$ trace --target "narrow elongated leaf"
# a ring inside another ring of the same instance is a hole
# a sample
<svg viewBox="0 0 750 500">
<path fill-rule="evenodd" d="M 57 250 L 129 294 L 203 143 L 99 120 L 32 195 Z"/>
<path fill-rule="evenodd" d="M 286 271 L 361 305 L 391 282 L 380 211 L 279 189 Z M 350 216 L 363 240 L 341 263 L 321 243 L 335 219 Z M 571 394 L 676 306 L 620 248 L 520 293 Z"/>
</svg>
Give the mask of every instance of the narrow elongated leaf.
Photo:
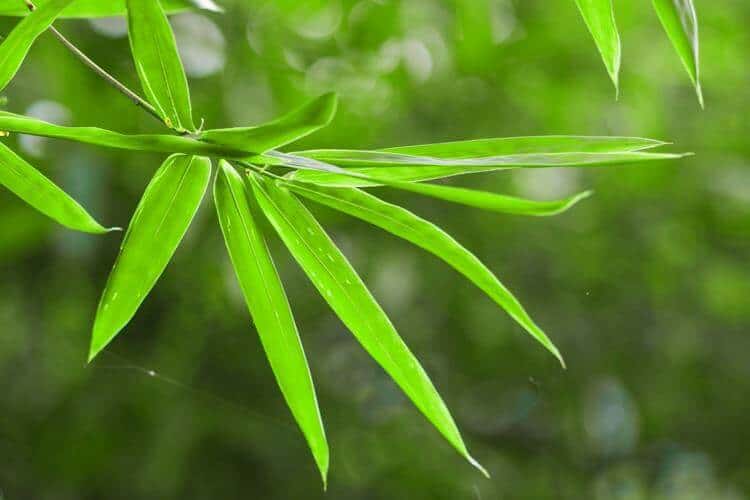
<svg viewBox="0 0 750 500">
<path fill-rule="evenodd" d="M 75 0 L 73 4 L 64 9 L 60 17 L 65 18 L 90 18 L 99 17 L 122 16 L 126 15 L 126 0 Z M 162 6 L 166 12 L 173 13 L 197 9 L 216 12 L 220 12 L 221 8 L 212 0 L 161 0 Z M 29 11 L 21 0 L 0 0 L 0 16 L 28 16 Z M 50 3 L 51 0 L 34 0 L 35 5 L 40 6 Z"/>
<path fill-rule="evenodd" d="M 252 174 L 250 180 L 261 208 L 302 268 L 327 302 L 372 357 L 377 361 L 456 450 L 481 470 L 481 466 L 470 456 L 451 415 L 422 367 L 400 337 L 387 317 L 350 264 L 309 211 L 286 189 Z"/>
<path fill-rule="evenodd" d="M 20 21 L 0 44 L 0 90 L 4 89 L 15 75 L 20 67 L 34 41 L 49 27 L 60 14 L 64 8 L 70 4 L 73 0 L 50 0 Z M 25 6 L 24 2 L 19 0 L 18 4 Z"/>
<path fill-rule="evenodd" d="M 174 35 L 159 0 L 127 0 L 129 39 L 136 69 L 149 102 L 155 107 L 168 126 L 178 131 L 191 131 L 195 129 L 193 122 L 189 90 L 187 80 L 177 48 Z"/>
<path fill-rule="evenodd" d="M 241 158 L 248 155 L 242 151 L 234 151 L 227 147 L 210 144 L 187 137 L 172 135 L 128 135 L 94 127 L 67 127 L 53 124 L 32 118 L 7 112 L 0 111 L 0 131 L 21 133 L 46 137 L 68 140 L 111 148 L 138 151 L 193 154 L 207 156 L 218 156 L 232 158 Z"/>
<path fill-rule="evenodd" d="M 699 74 L 699 39 L 697 15 L 692 0 L 653 0 L 653 5 L 662 24 L 670 40 L 682 62 L 694 86 L 701 108 L 704 104 Z"/>
<path fill-rule="evenodd" d="M 363 177 L 354 177 L 307 170 L 294 170 L 285 175 L 289 179 L 323 186 L 338 187 L 374 187 L 384 185 L 381 183 L 367 180 L 366 177 L 382 177 L 393 181 L 410 182 L 420 182 L 476 173 L 484 173 L 506 169 L 502 167 L 490 168 L 483 167 L 429 166 L 403 167 L 394 166 L 386 168 L 376 167 L 361 167 L 347 168 L 346 171 L 359 174 Z"/>
<path fill-rule="evenodd" d="M 0 183 L 37 210 L 70 229 L 97 234 L 105 233 L 111 230 L 103 227 L 95 220 L 73 199 L 46 177 L 7 147 L 0 142 Z"/>
<path fill-rule="evenodd" d="M 120 251 L 101 298 L 94 323 L 89 356 L 89 360 L 93 359 L 129 322 L 166 267 L 185 233 L 198 208 L 209 181 L 211 167 L 208 158 L 180 155 L 173 155 L 167 159 L 157 171 L 144 192 L 127 230 Z"/>
<path fill-rule="evenodd" d="M 617 91 L 619 89 L 618 78 L 621 60 L 621 47 L 619 34 L 616 25 L 612 0 L 575 0 L 583 18 L 593 38 Z"/>
<path fill-rule="evenodd" d="M 256 154 L 280 147 L 302 138 L 328 125 L 335 115 L 337 104 L 336 93 L 327 93 L 305 104 L 299 108 L 271 122 L 258 126 L 207 130 L 198 135 L 201 140 Z"/>
<path fill-rule="evenodd" d="M 533 337 L 554 355 L 564 365 L 563 359 L 559 351 L 543 331 L 533 321 L 520 303 L 480 260 L 444 231 L 430 222 L 401 207 L 386 202 L 370 194 L 358 189 L 340 189 L 306 185 L 299 183 L 289 183 L 287 188 L 307 198 L 371 223 L 432 253 L 446 262 L 480 288 L 512 317 Z"/>
<path fill-rule="evenodd" d="M 311 449 L 325 485 L 329 462 L 329 451 L 310 372 L 297 329 L 286 295 L 263 236 L 256 222 L 258 215 L 256 206 L 248 202 L 245 183 L 238 173 L 227 163 L 222 160 L 214 187 L 214 197 L 218 216 L 226 245 L 239 282 L 268 359 L 280 388 Z"/>
</svg>

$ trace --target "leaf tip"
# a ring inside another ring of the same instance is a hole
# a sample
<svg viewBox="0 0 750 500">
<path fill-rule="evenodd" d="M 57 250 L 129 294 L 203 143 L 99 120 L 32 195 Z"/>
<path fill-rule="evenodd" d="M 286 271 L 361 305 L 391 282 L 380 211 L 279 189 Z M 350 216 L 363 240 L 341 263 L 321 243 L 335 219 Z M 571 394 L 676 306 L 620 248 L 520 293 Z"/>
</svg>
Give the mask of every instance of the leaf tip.
<svg viewBox="0 0 750 500">
<path fill-rule="evenodd" d="M 471 465 L 481 472 L 485 477 L 485 478 L 490 479 L 491 477 L 488 471 L 475 459 L 469 454 L 467 453 L 465 457 Z"/>
</svg>

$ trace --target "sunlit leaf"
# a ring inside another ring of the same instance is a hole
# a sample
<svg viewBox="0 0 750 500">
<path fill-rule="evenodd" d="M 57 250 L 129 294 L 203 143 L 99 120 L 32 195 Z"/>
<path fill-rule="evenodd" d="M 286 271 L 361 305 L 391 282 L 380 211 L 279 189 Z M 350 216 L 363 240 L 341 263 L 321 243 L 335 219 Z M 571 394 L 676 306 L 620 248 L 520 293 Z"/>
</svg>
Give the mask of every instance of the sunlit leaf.
<svg viewBox="0 0 750 500">
<path fill-rule="evenodd" d="M 258 215 L 255 203 L 249 203 L 244 180 L 228 163 L 222 161 L 214 186 L 214 197 L 218 216 L 226 245 L 254 323 L 273 371 L 287 403 L 307 440 L 325 483 L 329 464 L 329 452 L 310 372 L 297 329 L 285 292 L 267 247 L 265 239 L 257 223 Z"/>
<path fill-rule="evenodd" d="M 70 229 L 97 234 L 105 233 L 112 230 L 102 226 L 95 220 L 73 199 L 40 172 L 0 142 L 0 183 L 37 210 Z"/>
<path fill-rule="evenodd" d="M 443 260 L 479 287 L 523 327 L 530 334 L 552 353 L 565 365 L 558 350 L 542 330 L 534 323 L 521 304 L 481 261 L 449 235 L 435 225 L 403 208 L 386 202 L 370 194 L 358 189 L 340 189 L 306 185 L 299 183 L 288 183 L 288 188 L 307 198 L 371 223 L 434 254 Z"/>
<path fill-rule="evenodd" d="M 421 365 L 401 339 L 390 321 L 350 264 L 309 211 L 286 189 L 252 174 L 250 181 L 262 209 L 297 261 L 323 297 L 371 356 L 377 361 L 451 444 L 467 459 L 482 470 L 480 465 L 471 458 L 452 417 Z"/>
<path fill-rule="evenodd" d="M 328 125 L 335 115 L 337 104 L 336 93 L 327 93 L 305 104 L 299 108 L 271 122 L 258 126 L 207 130 L 200 133 L 199 138 L 204 141 L 225 146 L 244 151 L 257 154 L 286 145 L 304 137 Z"/>
<path fill-rule="evenodd" d="M 129 38 L 135 66 L 143 88 L 149 101 L 163 118 L 167 126 L 178 131 L 191 131 L 195 129 L 193 122 L 189 90 L 185 73 L 177 48 L 173 32 L 158 0 L 127 0 Z"/>
<path fill-rule="evenodd" d="M 621 45 L 618 30 L 616 25 L 612 0 L 575 0 L 583 18 L 595 42 L 616 90 L 619 89 L 618 78 L 621 60 Z"/>
<path fill-rule="evenodd" d="M 703 107 L 703 97 L 700 83 L 699 70 L 699 39 L 697 15 L 692 0 L 653 0 L 653 5 L 662 24 L 676 51 L 689 75 L 695 89 L 701 107 Z"/>
<path fill-rule="evenodd" d="M 64 9 L 60 17 L 69 18 L 84 18 L 118 16 L 126 14 L 126 0 L 75 0 L 73 4 Z M 221 8 L 212 0 L 160 0 L 165 12 L 172 13 L 188 10 L 198 9 L 216 12 L 220 12 Z M 29 12 L 22 0 L 0 0 L 0 16 L 26 16 Z M 51 0 L 34 0 L 35 5 L 40 6 L 50 3 Z"/>
<path fill-rule="evenodd" d="M 0 90 L 4 89 L 15 75 L 20 67 L 34 41 L 49 27 L 60 14 L 64 8 L 74 0 L 51 0 L 42 6 L 37 8 L 14 27 L 0 45 Z M 18 0 L 18 4 L 26 7 L 22 0 Z"/>
<path fill-rule="evenodd" d="M 109 277 L 100 301 L 93 328 L 89 359 L 93 359 L 129 322 L 166 267 L 188 228 L 200 204 L 209 180 L 211 168 L 210 161 L 206 158 L 181 155 L 174 155 L 167 159 L 157 171 L 145 191 L 133 216 L 126 233 L 117 259 Z"/>
</svg>

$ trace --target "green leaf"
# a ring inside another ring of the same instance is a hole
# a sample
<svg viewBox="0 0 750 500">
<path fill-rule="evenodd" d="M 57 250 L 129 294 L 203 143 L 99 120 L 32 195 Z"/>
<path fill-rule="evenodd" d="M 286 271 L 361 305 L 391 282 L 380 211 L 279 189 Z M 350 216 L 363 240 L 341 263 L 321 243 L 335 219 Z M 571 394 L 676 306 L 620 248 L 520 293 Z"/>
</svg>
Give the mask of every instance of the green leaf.
<svg viewBox="0 0 750 500">
<path fill-rule="evenodd" d="M 230 148 L 206 143 L 188 137 L 173 135 L 128 135 L 94 127 L 65 127 L 20 115 L 0 111 L 0 131 L 14 132 L 46 137 L 68 140 L 111 148 L 139 151 L 192 154 L 206 156 L 216 156 L 234 158 L 242 158 L 248 156 L 245 151 L 234 151 Z"/>
<path fill-rule="evenodd" d="M 163 272 L 188 228 L 199 206 L 209 181 L 211 165 L 207 158 L 179 155 L 175 155 L 168 158 L 157 171 L 145 191 L 134 214 L 124 238 L 119 254 L 108 280 L 100 301 L 94 324 L 89 356 L 90 361 L 126 326 Z"/>
<path fill-rule="evenodd" d="M 621 45 L 618 30 L 616 25 L 612 0 L 576 0 L 577 5 L 586 24 L 595 42 L 617 92 L 619 92 L 618 78 L 621 60 Z"/>
<path fill-rule="evenodd" d="M 494 168 L 480 167 L 430 166 L 402 167 L 395 166 L 386 168 L 374 167 L 347 168 L 346 171 L 358 174 L 363 177 L 342 176 L 338 174 L 307 170 L 294 170 L 288 173 L 285 177 L 291 180 L 297 180 L 322 186 L 339 187 L 374 187 L 384 185 L 378 182 L 367 180 L 366 177 L 380 177 L 394 181 L 409 182 L 419 182 L 477 173 L 505 170 L 501 167 Z"/>
<path fill-rule="evenodd" d="M 26 17 L 22 19 L 0 44 L 0 90 L 3 90 L 16 74 L 34 41 L 50 26 L 63 10 L 73 0 L 50 0 L 49 2 L 36 9 Z M 23 1 L 19 0 L 17 3 L 25 6 Z"/>
<path fill-rule="evenodd" d="M 692 0 L 653 0 L 653 5 L 662 24 L 685 68 L 694 86 L 700 105 L 704 106 L 699 74 L 699 39 L 697 15 Z"/>
<path fill-rule="evenodd" d="M 329 462 L 329 451 L 310 372 L 288 300 L 263 236 L 257 222 L 259 214 L 255 205 L 248 202 L 245 183 L 238 173 L 226 162 L 222 160 L 214 187 L 214 197 L 218 216 L 226 245 L 254 323 L 279 386 L 312 451 L 325 486 Z"/>
<path fill-rule="evenodd" d="M 64 9 L 60 17 L 65 18 L 90 18 L 99 17 L 122 16 L 126 14 L 125 0 L 76 0 L 73 4 Z M 161 0 L 162 6 L 166 12 L 173 13 L 197 9 L 217 12 L 221 12 L 221 8 L 212 0 Z M 28 16 L 29 11 L 21 0 L 0 0 L 0 16 Z M 47 4 L 52 0 L 35 0 L 34 2 L 38 7 Z"/>
<path fill-rule="evenodd" d="M 345 257 L 335 245 L 309 211 L 285 188 L 251 174 L 249 178 L 261 208 L 293 255 L 323 297 L 371 356 L 377 361 L 458 452 L 481 470 L 481 466 L 470 456 L 451 415 L 422 367 L 400 337 L 388 318 Z"/>
<path fill-rule="evenodd" d="M 328 125 L 334 117 L 337 106 L 337 98 L 335 93 L 328 93 L 310 101 L 297 109 L 269 123 L 254 127 L 246 127 L 206 130 L 198 135 L 201 140 L 211 143 L 226 146 L 253 154 L 257 154 L 286 145 L 304 137 Z"/>
<path fill-rule="evenodd" d="M 179 56 L 174 36 L 168 20 L 158 0 L 127 0 L 128 22 L 128 29 L 131 48 L 135 65 L 145 93 L 149 101 L 163 118 L 167 126 L 178 131 L 193 131 L 195 127 L 193 121 L 189 90 L 186 75 Z"/>
<path fill-rule="evenodd" d="M 95 220 L 73 199 L 46 177 L 7 147 L 0 142 L 0 183 L 27 203 L 42 213 L 66 227 L 80 231 L 97 234 L 105 233 L 117 228 L 108 229 L 103 227 Z"/>
<path fill-rule="evenodd" d="M 532 336 L 554 355 L 564 367 L 564 361 L 558 350 L 548 337 L 531 319 L 521 304 L 479 259 L 439 227 L 401 207 L 386 202 L 366 192 L 356 189 L 341 189 L 312 186 L 296 183 L 289 183 L 287 188 L 309 199 L 366 221 L 414 244 L 439 257 L 479 287 L 513 318 Z"/>
</svg>

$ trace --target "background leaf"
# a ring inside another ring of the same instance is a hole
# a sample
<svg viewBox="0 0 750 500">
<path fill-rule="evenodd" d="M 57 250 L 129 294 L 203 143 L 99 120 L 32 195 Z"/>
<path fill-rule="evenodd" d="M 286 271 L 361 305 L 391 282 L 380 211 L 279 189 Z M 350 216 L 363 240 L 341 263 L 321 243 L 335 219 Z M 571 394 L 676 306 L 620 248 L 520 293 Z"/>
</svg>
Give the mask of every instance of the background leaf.
<svg viewBox="0 0 750 500">
<path fill-rule="evenodd" d="M 64 9 L 60 17 L 69 18 L 84 18 L 118 16 L 126 16 L 126 0 L 75 0 L 73 4 Z M 172 13 L 196 9 L 218 12 L 222 9 L 212 0 L 160 0 L 163 8 L 167 13 Z M 0 16 L 26 16 L 29 12 L 21 0 L 0 0 Z M 35 5 L 40 6 L 51 2 L 51 0 L 35 0 Z"/>
<path fill-rule="evenodd" d="M 612 0 L 575 0 L 582 16 L 594 40 L 617 92 L 619 92 L 619 85 L 618 81 L 621 58 L 621 45 L 618 30 L 616 24 Z"/>
<path fill-rule="evenodd" d="M 200 204 L 208 183 L 211 169 L 210 162 L 207 158 L 181 155 L 174 155 L 167 159 L 157 171 L 144 192 L 127 230 L 118 256 L 101 297 L 94 324 L 89 356 L 89 360 L 93 359 L 117 334 L 131 319 L 166 267 L 188 228 Z"/>
</svg>

